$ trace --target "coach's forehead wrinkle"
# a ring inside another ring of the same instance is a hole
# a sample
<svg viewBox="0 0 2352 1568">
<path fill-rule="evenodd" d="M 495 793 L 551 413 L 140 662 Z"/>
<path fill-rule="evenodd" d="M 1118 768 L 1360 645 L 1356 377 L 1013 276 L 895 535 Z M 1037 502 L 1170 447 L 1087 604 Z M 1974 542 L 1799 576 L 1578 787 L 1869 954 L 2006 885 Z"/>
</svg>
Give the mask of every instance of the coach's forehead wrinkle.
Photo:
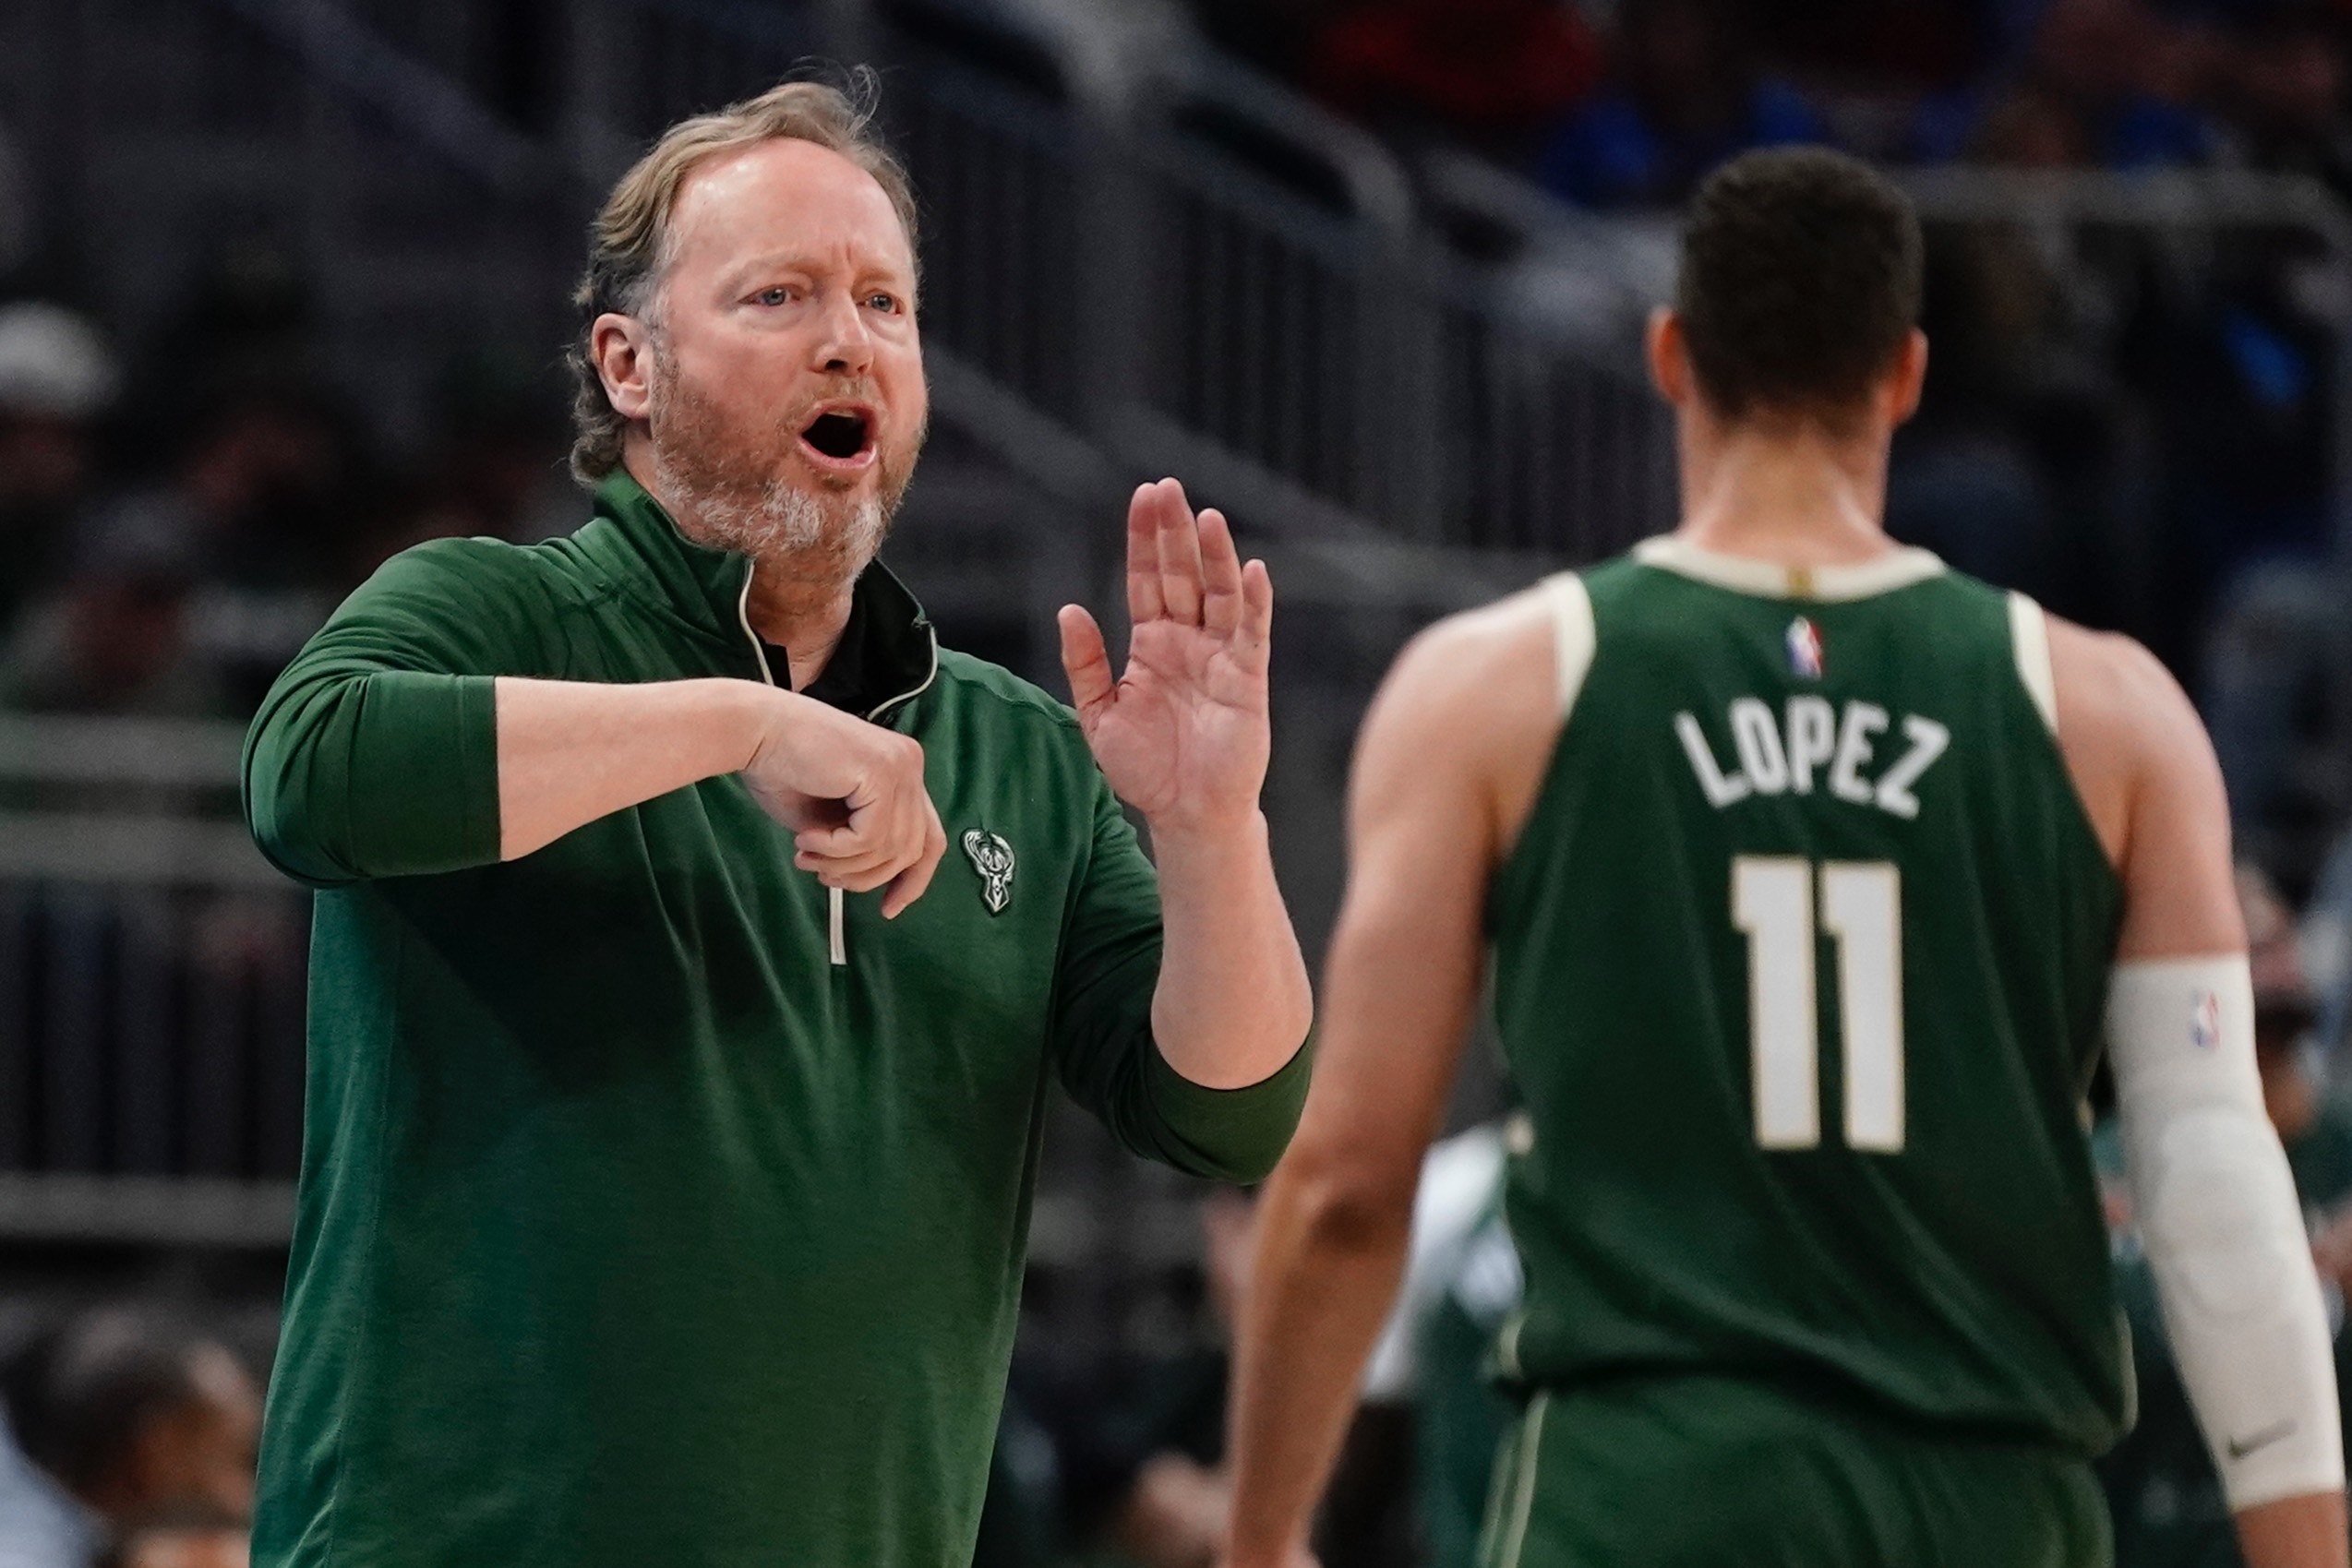
<svg viewBox="0 0 2352 1568">
<path fill-rule="evenodd" d="M 806 140 L 776 139 L 716 156 L 690 174 L 678 193 L 667 248 L 671 265 L 747 266 L 711 245 L 759 245 L 764 265 L 788 254 L 806 265 L 830 259 L 828 252 L 843 252 L 855 267 L 880 267 L 911 277 L 912 258 L 903 227 L 886 192 L 870 173 L 839 153 Z"/>
<path fill-rule="evenodd" d="M 791 273 L 813 275 L 842 275 L 901 284 L 907 281 L 906 269 L 896 258 L 881 255 L 852 241 L 843 240 L 829 244 L 771 247 L 722 266 L 719 277 L 732 282 Z"/>
</svg>

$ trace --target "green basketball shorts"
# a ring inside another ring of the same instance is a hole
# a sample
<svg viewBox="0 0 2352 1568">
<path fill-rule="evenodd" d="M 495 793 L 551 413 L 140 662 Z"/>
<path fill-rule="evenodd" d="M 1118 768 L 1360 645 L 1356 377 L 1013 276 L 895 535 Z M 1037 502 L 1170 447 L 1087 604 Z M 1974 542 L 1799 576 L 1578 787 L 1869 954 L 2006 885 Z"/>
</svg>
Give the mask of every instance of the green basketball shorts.
<svg viewBox="0 0 2352 1568">
<path fill-rule="evenodd" d="M 2111 1530 L 2103 1496 L 2087 1463 L 2047 1446 L 1936 1434 L 1890 1419 L 1805 1400 L 1758 1383 L 1714 1377 L 1638 1378 L 1578 1391 L 1537 1393 L 1498 1454 L 1480 1549 L 1480 1568 L 2111 1568 Z"/>
</svg>

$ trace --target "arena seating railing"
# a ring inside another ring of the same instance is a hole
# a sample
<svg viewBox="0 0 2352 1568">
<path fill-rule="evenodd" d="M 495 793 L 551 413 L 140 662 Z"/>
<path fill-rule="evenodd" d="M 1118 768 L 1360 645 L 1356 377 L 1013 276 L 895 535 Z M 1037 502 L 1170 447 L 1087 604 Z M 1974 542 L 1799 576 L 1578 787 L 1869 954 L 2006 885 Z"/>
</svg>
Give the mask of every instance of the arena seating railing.
<svg viewBox="0 0 2352 1568">
<path fill-rule="evenodd" d="M 222 1246 L 283 1243 L 299 1151 L 307 897 L 264 862 L 234 815 L 240 725 L 198 721 L 0 715 L 0 1236 Z"/>
</svg>

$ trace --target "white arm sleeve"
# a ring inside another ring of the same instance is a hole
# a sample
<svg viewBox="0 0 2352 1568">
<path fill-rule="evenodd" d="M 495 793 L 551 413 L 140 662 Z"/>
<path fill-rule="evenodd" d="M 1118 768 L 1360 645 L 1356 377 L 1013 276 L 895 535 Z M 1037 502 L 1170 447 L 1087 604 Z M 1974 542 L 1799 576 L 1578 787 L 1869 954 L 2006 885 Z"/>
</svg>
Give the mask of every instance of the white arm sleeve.
<svg viewBox="0 0 2352 1568">
<path fill-rule="evenodd" d="M 2134 1213 L 2155 1277 L 2172 1351 L 2232 1509 L 2343 1487 L 2344 1466 L 2331 1338 L 2299 1204 L 2283 1150 L 2266 1117 L 2254 1054 L 2251 988 L 2247 959 L 2146 960 L 2117 967 L 2107 1011 L 2107 1035 Z"/>
</svg>

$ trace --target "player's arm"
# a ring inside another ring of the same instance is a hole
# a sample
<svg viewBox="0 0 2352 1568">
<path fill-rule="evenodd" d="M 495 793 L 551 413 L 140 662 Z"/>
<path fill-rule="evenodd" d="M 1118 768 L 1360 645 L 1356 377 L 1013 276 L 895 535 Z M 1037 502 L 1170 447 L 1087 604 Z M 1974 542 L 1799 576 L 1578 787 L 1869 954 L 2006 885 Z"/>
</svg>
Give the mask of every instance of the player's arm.
<svg viewBox="0 0 2352 1568">
<path fill-rule="evenodd" d="M 1550 671 L 1548 636 L 1514 622 L 1498 637 L 1488 612 L 1438 628 L 1406 651 L 1374 703 L 1361 737 L 1351 786 L 1350 882 L 1326 965 L 1317 1066 L 1301 1128 L 1260 1200 L 1258 1248 L 1239 1335 L 1230 1442 L 1235 1478 L 1229 1568 L 1266 1568 L 1298 1560 L 1353 1408 L 1360 1372 L 1398 1284 L 1422 1156 L 1439 1126 L 1478 991 L 1482 964 L 1482 904 L 1497 851 L 1498 814 L 1484 760 L 1498 728 L 1542 734 L 1548 680 L 1526 699 L 1513 695 Z"/>
<path fill-rule="evenodd" d="M 2255 1062 L 2245 932 L 2234 889 L 2226 795 L 2207 736 L 2185 696 L 2159 664 L 2136 645 L 2053 623 L 2051 641 L 2061 742 L 2093 819 L 2124 878 L 2125 909 L 2108 1012 L 2108 1037 L 2134 1208 L 2154 1272 L 2175 1358 L 2232 1506 L 2250 1568 L 2342 1568 L 2347 1554 L 2340 1430 L 2330 1336 L 2289 1169 L 2264 1110 Z"/>
</svg>

